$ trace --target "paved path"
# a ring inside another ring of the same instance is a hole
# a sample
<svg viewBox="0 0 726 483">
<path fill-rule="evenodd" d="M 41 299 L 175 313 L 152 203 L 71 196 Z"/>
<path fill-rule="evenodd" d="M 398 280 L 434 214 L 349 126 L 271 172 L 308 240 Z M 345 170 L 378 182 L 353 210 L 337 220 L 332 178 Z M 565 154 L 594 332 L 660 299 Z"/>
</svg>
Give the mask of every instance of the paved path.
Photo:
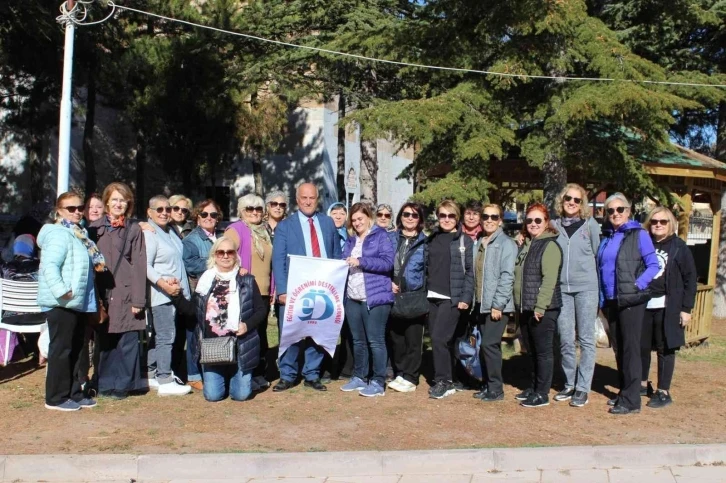
<svg viewBox="0 0 726 483">
<path fill-rule="evenodd" d="M 530 448 L 426 451 L 306 453 L 264 453 L 161 455 L 18 455 L 0 456 L 0 482 L 59 482 L 192 483 L 268 482 L 303 483 L 480 483 L 492 482 L 541 483 L 579 482 L 594 483 L 726 483 L 726 444 L 712 445 L 666 445 Z"/>
</svg>

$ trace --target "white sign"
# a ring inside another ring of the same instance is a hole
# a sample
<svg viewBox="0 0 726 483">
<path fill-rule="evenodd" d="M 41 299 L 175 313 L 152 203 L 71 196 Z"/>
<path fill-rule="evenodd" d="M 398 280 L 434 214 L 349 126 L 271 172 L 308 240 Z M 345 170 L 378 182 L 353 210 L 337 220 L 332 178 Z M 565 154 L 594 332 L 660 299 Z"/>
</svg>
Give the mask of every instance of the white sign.
<svg viewBox="0 0 726 483">
<path fill-rule="evenodd" d="M 280 357 L 293 344 L 310 337 L 333 357 L 344 318 L 344 294 L 348 271 L 346 261 L 290 255 L 290 260 L 286 302 L 282 324 L 282 333 L 279 345 Z"/>
</svg>

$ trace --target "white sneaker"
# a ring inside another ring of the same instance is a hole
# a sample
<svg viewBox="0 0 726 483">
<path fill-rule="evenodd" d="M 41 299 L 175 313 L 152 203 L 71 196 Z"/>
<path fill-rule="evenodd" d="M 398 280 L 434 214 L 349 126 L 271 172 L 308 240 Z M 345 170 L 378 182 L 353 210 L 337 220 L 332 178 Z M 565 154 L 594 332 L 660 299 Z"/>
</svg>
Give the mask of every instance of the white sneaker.
<svg viewBox="0 0 726 483">
<path fill-rule="evenodd" d="M 180 396 L 185 395 L 190 393 L 192 389 L 190 386 L 181 383 L 181 381 L 175 377 L 171 382 L 163 384 L 158 384 L 158 396 Z"/>
<path fill-rule="evenodd" d="M 402 379 L 402 381 L 395 387 L 391 389 L 393 389 L 399 392 L 407 393 L 409 392 L 413 392 L 416 390 L 417 386 L 409 381 L 404 379 Z"/>
<path fill-rule="evenodd" d="M 158 390 L 160 385 L 159 385 L 158 381 L 154 378 L 148 378 L 147 380 L 148 388 L 151 390 Z"/>
<path fill-rule="evenodd" d="M 395 379 L 390 381 L 387 385 L 388 388 L 401 392 L 401 385 L 402 384 L 404 380 L 401 376 L 397 376 Z"/>
</svg>

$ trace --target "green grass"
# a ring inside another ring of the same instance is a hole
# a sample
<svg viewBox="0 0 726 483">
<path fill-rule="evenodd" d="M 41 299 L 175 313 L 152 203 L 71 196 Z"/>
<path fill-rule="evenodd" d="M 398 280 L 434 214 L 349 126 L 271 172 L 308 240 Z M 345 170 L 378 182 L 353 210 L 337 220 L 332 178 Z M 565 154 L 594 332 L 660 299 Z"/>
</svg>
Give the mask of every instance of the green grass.
<svg viewBox="0 0 726 483">
<path fill-rule="evenodd" d="M 711 336 L 705 343 L 698 346 L 683 349 L 678 352 L 678 356 L 683 360 L 697 362 L 707 362 L 722 365 L 726 365 L 726 336 Z"/>
</svg>

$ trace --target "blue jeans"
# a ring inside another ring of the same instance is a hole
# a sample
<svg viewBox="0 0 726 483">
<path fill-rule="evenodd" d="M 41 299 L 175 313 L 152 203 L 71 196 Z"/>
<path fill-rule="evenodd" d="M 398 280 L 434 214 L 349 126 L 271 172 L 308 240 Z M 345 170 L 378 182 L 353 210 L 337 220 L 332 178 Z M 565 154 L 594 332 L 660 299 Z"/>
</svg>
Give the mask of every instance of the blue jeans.
<svg viewBox="0 0 726 483">
<path fill-rule="evenodd" d="M 186 356 L 187 378 L 188 381 L 201 381 L 202 377 L 200 371 L 200 365 L 196 356 L 198 341 L 194 330 L 186 329 Z"/>
<path fill-rule="evenodd" d="M 300 350 L 304 350 L 305 359 L 302 374 L 306 381 L 313 381 L 320 378 L 320 368 L 323 360 L 324 350 L 312 342 L 305 339 L 291 345 L 279 358 L 280 379 L 290 382 L 294 382 L 297 378 L 299 369 L 298 358 Z M 284 315 L 284 304 L 279 309 L 279 316 L 280 326 L 283 327 Z"/>
<path fill-rule="evenodd" d="M 206 400 L 212 402 L 220 401 L 225 398 L 228 392 L 231 399 L 237 401 L 243 401 L 248 399 L 252 392 L 251 384 L 252 378 L 252 372 L 243 372 L 239 366 L 239 361 L 237 365 L 202 365 L 203 378 L 204 382 L 203 390 L 203 394 Z"/>
<path fill-rule="evenodd" d="M 151 311 L 154 335 L 152 340 L 153 346 L 148 351 L 148 365 L 149 377 L 154 376 L 159 384 L 170 383 L 173 379 L 171 366 L 172 354 L 172 348 L 176 335 L 176 309 L 172 303 L 168 303 L 161 305 L 152 307 Z"/>
<path fill-rule="evenodd" d="M 557 323 L 560 340 L 561 363 L 566 379 L 565 386 L 568 390 L 573 388 L 586 393 L 590 391 L 596 359 L 596 323 L 598 308 L 599 296 L 597 291 L 584 291 L 575 293 L 562 293 L 562 307 Z M 580 348 L 580 360 L 578 365 L 576 357 L 576 338 Z"/>
<path fill-rule="evenodd" d="M 372 375 L 371 380 L 375 381 L 382 386 L 385 384 L 387 357 L 388 359 L 385 338 L 386 326 L 391 307 L 390 305 L 382 305 L 369 309 L 365 301 L 362 302 L 348 299 L 345 304 L 346 317 L 349 324 L 353 339 L 354 355 L 354 376 L 367 381 L 371 366 L 369 359 L 369 351 L 372 362 Z"/>
</svg>

